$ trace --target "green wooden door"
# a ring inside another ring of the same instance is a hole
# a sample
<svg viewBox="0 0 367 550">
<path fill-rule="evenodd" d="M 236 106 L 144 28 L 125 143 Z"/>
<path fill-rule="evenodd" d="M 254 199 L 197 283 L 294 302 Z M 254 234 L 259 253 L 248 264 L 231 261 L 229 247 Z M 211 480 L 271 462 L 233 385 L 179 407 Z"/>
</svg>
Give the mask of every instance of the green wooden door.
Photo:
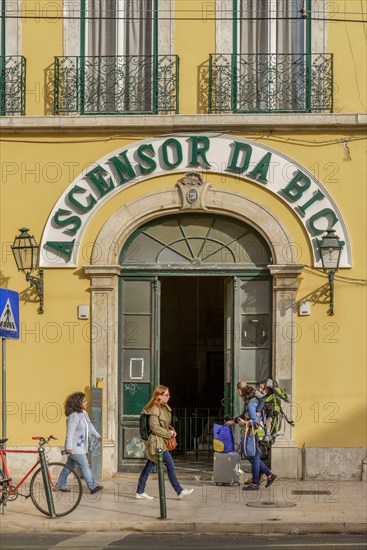
<svg viewBox="0 0 367 550">
<path fill-rule="evenodd" d="M 224 380 L 224 404 L 225 414 L 234 417 L 242 412 L 242 402 L 239 398 L 236 389 L 237 381 L 243 380 L 250 384 L 256 384 L 261 380 L 271 377 L 271 304 L 270 279 L 266 278 L 261 279 L 249 276 L 245 277 L 233 277 L 225 279 L 224 288 L 225 297 L 224 304 L 225 329 L 224 342 L 225 365 Z"/>
<path fill-rule="evenodd" d="M 127 463 L 131 463 L 131 459 L 145 458 L 145 449 L 144 444 L 139 435 L 139 416 L 144 406 L 150 399 L 153 387 L 157 384 L 158 379 L 159 351 L 159 307 L 160 285 L 157 277 L 130 277 L 121 279 L 120 296 L 119 351 L 119 411 L 120 415 L 119 434 L 119 467 Z"/>
</svg>

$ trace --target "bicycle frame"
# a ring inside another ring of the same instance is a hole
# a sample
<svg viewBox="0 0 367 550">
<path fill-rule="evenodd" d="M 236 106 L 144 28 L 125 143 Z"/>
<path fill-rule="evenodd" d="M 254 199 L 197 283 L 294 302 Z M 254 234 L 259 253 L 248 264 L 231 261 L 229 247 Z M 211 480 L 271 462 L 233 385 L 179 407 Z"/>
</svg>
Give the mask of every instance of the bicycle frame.
<svg viewBox="0 0 367 550">
<path fill-rule="evenodd" d="M 21 450 L 23 449 L 10 450 L 0 447 L 1 462 L 4 469 L 5 478 L 10 478 L 7 482 L 7 491 L 8 495 L 16 495 L 18 489 L 38 466 L 41 468 L 43 481 L 45 489 L 48 507 L 49 511 L 49 515 L 53 518 L 55 517 L 55 512 L 54 503 L 51 491 L 49 475 L 47 469 L 47 462 L 45 456 L 45 450 L 43 446 L 44 443 L 49 441 L 42 438 L 35 437 L 32 439 L 39 439 L 40 443 L 38 449 L 34 450 Z M 14 486 L 9 474 L 9 470 L 7 466 L 7 462 L 4 457 L 8 453 L 38 454 L 38 459 L 31 469 L 29 470 L 18 484 Z"/>
<path fill-rule="evenodd" d="M 11 478 L 11 476 L 7 465 L 6 456 L 7 453 L 18 453 L 37 454 L 39 453 L 38 449 L 36 450 L 19 450 L 21 449 L 14 450 L 4 449 L 0 449 L 0 453 L 2 468 L 6 478 Z M 11 480 L 7 482 L 8 486 L 9 493 L 13 494 L 17 492 L 19 488 L 33 472 L 41 463 L 39 457 L 36 462 L 33 466 L 18 483 L 14 485 Z"/>
</svg>

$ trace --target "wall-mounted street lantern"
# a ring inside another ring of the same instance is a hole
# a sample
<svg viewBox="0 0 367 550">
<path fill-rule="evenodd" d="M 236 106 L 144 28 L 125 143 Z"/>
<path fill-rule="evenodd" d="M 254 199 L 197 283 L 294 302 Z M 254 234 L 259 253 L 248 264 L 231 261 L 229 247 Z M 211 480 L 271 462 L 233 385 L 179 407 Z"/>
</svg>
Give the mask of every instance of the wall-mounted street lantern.
<svg viewBox="0 0 367 550">
<path fill-rule="evenodd" d="M 44 302 L 43 271 L 43 269 L 38 268 L 39 252 L 39 246 L 34 237 L 28 233 L 29 229 L 27 228 L 21 228 L 18 237 L 17 235 L 11 248 L 17 265 L 18 271 L 24 272 L 26 276 L 26 280 L 30 283 L 31 287 L 35 287 L 36 292 L 39 298 L 40 305 L 37 311 L 41 314 L 44 312 L 43 306 Z M 32 274 L 30 273 L 36 270 L 36 274 Z"/>
<path fill-rule="evenodd" d="M 334 229 L 328 229 L 323 236 L 321 241 L 318 241 L 318 245 L 322 263 L 322 268 L 326 271 L 328 275 L 330 294 L 330 306 L 328 311 L 328 315 L 334 315 L 334 277 L 339 267 L 340 260 L 342 249 L 344 245 L 344 242 L 340 241 Z"/>
</svg>

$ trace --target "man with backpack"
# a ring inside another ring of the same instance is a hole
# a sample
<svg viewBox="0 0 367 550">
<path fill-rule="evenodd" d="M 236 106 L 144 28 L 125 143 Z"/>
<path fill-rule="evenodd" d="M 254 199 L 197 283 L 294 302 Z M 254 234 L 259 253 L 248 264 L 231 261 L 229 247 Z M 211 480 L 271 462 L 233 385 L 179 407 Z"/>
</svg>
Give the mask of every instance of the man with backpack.
<svg viewBox="0 0 367 550">
<path fill-rule="evenodd" d="M 290 425 L 294 426 L 294 422 L 288 419 L 282 408 L 281 403 L 282 400 L 289 403 L 288 397 L 285 391 L 280 388 L 275 380 L 268 379 L 260 382 L 259 385 L 259 391 L 257 395 L 259 402 L 257 408 L 257 412 L 262 418 L 266 432 L 264 440 L 270 442 L 272 442 L 278 434 L 281 428 L 283 416 Z"/>
<path fill-rule="evenodd" d="M 265 435 L 264 440 L 269 442 L 272 441 L 272 431 L 274 416 L 275 397 L 272 388 L 272 379 L 264 380 L 259 382 L 259 391 L 257 395 L 259 402 L 256 410 L 260 415 L 263 421 L 265 428 Z"/>
</svg>

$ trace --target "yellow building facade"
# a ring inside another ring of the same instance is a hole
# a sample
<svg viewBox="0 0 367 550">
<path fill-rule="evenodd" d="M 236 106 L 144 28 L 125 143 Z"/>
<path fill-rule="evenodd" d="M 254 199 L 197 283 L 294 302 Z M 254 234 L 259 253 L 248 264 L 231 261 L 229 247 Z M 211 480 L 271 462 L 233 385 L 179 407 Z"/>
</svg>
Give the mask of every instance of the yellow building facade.
<svg viewBox="0 0 367 550">
<path fill-rule="evenodd" d="M 210 421 L 241 412 L 235 387 L 239 378 L 254 384 L 265 378 L 275 378 L 291 399 L 284 407 L 296 426 L 285 425 L 271 451 L 272 469 L 288 478 L 359 479 L 366 450 L 366 295 L 366 34 L 367 16 L 358 0 L 327 2 L 323 0 L 254 2 L 238 0 L 217 2 L 142 0 L 107 1 L 102 12 L 89 0 L 39 1 L 2 0 L 1 53 L 1 287 L 20 293 L 20 339 L 6 341 L 6 427 L 9 446 L 31 446 L 31 435 L 55 435 L 60 448 L 65 434 L 64 399 L 73 391 L 85 391 L 93 402 L 92 388 L 101 388 L 102 458 L 104 477 L 140 466 L 144 453 L 138 427 L 139 414 L 157 382 L 169 386 L 187 457 L 209 442 Z M 27 228 L 40 244 L 39 264 L 44 278 L 44 313 L 38 314 L 39 297 L 15 265 L 11 247 L 20 228 Z M 330 278 L 322 263 L 319 245 L 328 230 L 334 230 L 342 246 L 338 269 Z M 191 437 L 183 418 L 200 418 L 201 428 Z"/>
</svg>

